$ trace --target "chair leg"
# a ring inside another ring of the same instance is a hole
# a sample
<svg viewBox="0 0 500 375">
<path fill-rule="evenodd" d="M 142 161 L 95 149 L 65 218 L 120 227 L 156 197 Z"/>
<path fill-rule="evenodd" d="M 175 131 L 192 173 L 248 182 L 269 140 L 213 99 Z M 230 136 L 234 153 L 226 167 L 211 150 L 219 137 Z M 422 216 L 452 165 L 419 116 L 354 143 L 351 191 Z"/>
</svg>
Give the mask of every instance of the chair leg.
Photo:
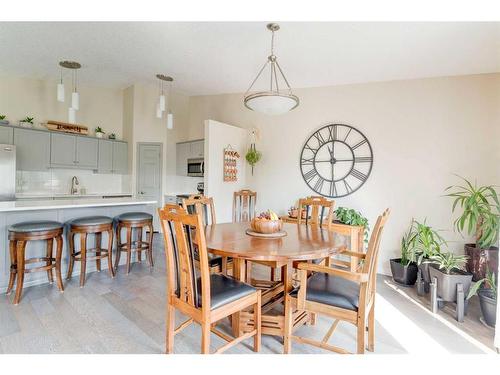
<svg viewBox="0 0 500 375">
<path fill-rule="evenodd" d="M 291 300 L 289 296 L 285 296 L 285 313 L 284 346 L 284 354 L 290 354 L 291 352 L 291 346 L 292 326 L 293 325 L 292 318 L 292 313 L 293 311 L 292 304 Z"/>
<path fill-rule="evenodd" d="M 365 316 L 360 316 L 362 317 L 358 317 L 357 330 L 357 354 L 364 354 L 365 352 L 365 341 L 366 327 Z"/>
<path fill-rule="evenodd" d="M 373 303 L 370 310 L 368 317 L 368 350 L 372 352 L 374 351 L 374 345 L 375 331 L 374 333 L 375 325 L 375 316 L 374 314 L 375 310 L 374 303 Z"/>
<path fill-rule="evenodd" d="M 81 266 L 80 281 L 80 285 L 81 289 L 84 286 L 86 273 L 86 244 L 87 234 L 85 233 L 80 233 L 80 244 L 81 242 L 80 249 L 80 260 Z"/>
<path fill-rule="evenodd" d="M 154 231 L 152 223 L 151 225 L 149 225 L 148 245 L 148 249 L 147 252 L 149 256 L 149 262 L 151 267 L 155 266 L 154 265 L 153 256 L 153 239 Z"/>
<path fill-rule="evenodd" d="M 64 290 L 61 272 L 61 264 L 63 245 L 63 238 L 61 234 L 60 236 L 56 237 L 56 254 L 55 267 L 56 279 L 58 288 L 62 293 Z"/>
<path fill-rule="evenodd" d="M 252 278 L 252 265 L 253 265 L 251 261 L 247 261 L 246 264 L 246 272 L 245 279 L 247 283 L 251 284 Z"/>
<path fill-rule="evenodd" d="M 316 323 L 316 319 L 317 315 L 318 314 L 310 312 L 312 313 L 309 313 L 310 315 L 309 325 L 314 326 Z"/>
<path fill-rule="evenodd" d="M 108 235 L 108 255 L 107 259 L 108 265 L 108 270 L 111 277 L 114 278 L 115 276 L 112 259 L 113 239 L 113 230 L 111 229 L 107 231 Z"/>
<path fill-rule="evenodd" d="M 128 227 L 126 229 L 127 240 L 126 238 L 126 242 L 127 255 L 126 266 L 126 273 L 129 274 L 130 272 L 131 259 L 132 249 L 132 228 Z"/>
<path fill-rule="evenodd" d="M 96 256 L 100 256 L 101 254 L 102 239 L 102 235 L 100 232 L 95 234 L 95 249 L 96 247 L 95 254 Z M 100 258 L 96 258 L 96 266 L 97 272 L 101 272 L 101 260 Z"/>
<path fill-rule="evenodd" d="M 17 266 L 17 256 L 16 247 L 17 241 L 13 240 L 9 240 L 9 247 L 11 263 L 10 273 L 8 287 L 6 293 L 8 295 L 10 294 L 13 288 L 16 277 L 16 273 L 15 269 Z"/>
<path fill-rule="evenodd" d="M 53 239 L 51 238 L 52 239 L 47 239 L 46 244 L 46 257 L 49 258 L 46 262 L 46 265 L 49 266 L 52 264 L 53 246 Z M 47 272 L 46 270 L 49 283 L 52 284 L 53 282 L 53 276 L 52 269 L 48 269 Z"/>
<path fill-rule="evenodd" d="M 277 281 L 275 280 L 276 278 L 276 274 L 275 269 L 274 267 L 270 267 L 270 281 Z"/>
<path fill-rule="evenodd" d="M 16 249 L 17 257 L 17 279 L 16 292 L 14 300 L 15 305 L 19 304 L 21 298 L 23 286 L 24 279 L 25 263 L 25 255 L 26 241 L 18 241 Z"/>
<path fill-rule="evenodd" d="M 166 353 L 168 354 L 173 353 L 174 338 L 175 324 L 175 308 L 169 304 L 167 303 L 166 329 Z"/>
<path fill-rule="evenodd" d="M 202 330 L 202 336 L 201 353 L 204 354 L 209 354 L 210 352 L 210 344 L 211 326 L 210 322 L 204 322 L 201 324 Z"/>
<path fill-rule="evenodd" d="M 66 280 L 67 278 L 67 280 L 71 279 L 75 260 L 74 257 L 74 241 L 75 233 L 70 232 L 68 235 L 67 239 L 69 248 L 69 263 Z"/>
<path fill-rule="evenodd" d="M 121 228 L 120 224 L 117 224 L 116 231 L 116 251 L 115 264 L 114 269 L 115 267 L 115 272 L 117 272 L 120 260 L 122 250 L 121 249 Z"/>
<path fill-rule="evenodd" d="M 137 228 L 137 242 L 140 249 L 141 247 L 140 243 L 142 242 L 143 227 L 142 229 L 142 227 L 138 227 L 140 228 Z M 138 262 L 142 262 L 142 251 L 138 250 L 140 251 L 137 251 Z"/>
<path fill-rule="evenodd" d="M 257 331 L 254 337 L 254 352 L 258 352 L 260 351 L 261 343 L 261 291 L 258 291 L 257 303 L 254 306 L 254 327 L 255 327 Z"/>
</svg>

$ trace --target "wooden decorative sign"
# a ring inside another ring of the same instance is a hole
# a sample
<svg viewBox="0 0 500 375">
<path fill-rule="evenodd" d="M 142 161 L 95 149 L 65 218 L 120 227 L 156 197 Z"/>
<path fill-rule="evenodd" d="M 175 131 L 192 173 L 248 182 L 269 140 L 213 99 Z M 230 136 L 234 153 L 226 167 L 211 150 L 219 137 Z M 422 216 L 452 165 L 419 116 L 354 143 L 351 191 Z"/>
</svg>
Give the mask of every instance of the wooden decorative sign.
<svg viewBox="0 0 500 375">
<path fill-rule="evenodd" d="M 49 120 L 47 123 L 47 128 L 50 130 L 63 132 L 70 133 L 74 133 L 78 134 L 87 135 L 88 133 L 88 129 L 86 126 L 80 125 Z"/>
<path fill-rule="evenodd" d="M 223 182 L 232 182 L 237 181 L 237 175 L 238 171 L 237 166 L 237 161 L 240 156 L 238 152 L 231 147 L 229 144 L 228 147 L 224 149 L 223 176 Z"/>
</svg>

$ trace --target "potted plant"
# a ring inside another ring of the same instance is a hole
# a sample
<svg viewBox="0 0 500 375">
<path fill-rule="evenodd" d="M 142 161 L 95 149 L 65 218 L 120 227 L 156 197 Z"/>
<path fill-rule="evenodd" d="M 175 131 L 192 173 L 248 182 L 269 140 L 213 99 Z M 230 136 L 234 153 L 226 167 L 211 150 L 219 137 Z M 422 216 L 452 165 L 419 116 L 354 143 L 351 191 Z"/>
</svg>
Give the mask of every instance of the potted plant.
<svg viewBox="0 0 500 375">
<path fill-rule="evenodd" d="M 105 133 L 100 126 L 99 126 L 95 128 L 95 134 L 97 138 L 103 138 L 103 137 Z"/>
<path fill-rule="evenodd" d="M 116 138 L 116 134 L 114 133 L 112 133 L 108 135 L 108 139 L 113 140 L 117 139 Z"/>
<path fill-rule="evenodd" d="M 247 162 L 251 165 L 252 174 L 253 176 L 254 167 L 257 162 L 260 161 L 262 155 L 261 152 L 257 151 L 255 147 L 255 143 L 252 143 L 249 149 L 246 154 L 245 158 Z"/>
<path fill-rule="evenodd" d="M 28 116 L 21 120 L 20 121 L 20 126 L 28 127 L 32 127 L 34 123 L 34 121 L 33 123 L 34 117 L 30 117 Z"/>
<path fill-rule="evenodd" d="M 495 327 L 496 323 L 497 298 L 498 294 L 498 287 L 496 283 L 496 279 L 495 274 L 488 269 L 486 273 L 486 277 L 478 281 L 473 285 L 468 294 L 467 299 L 471 298 L 473 295 L 477 294 L 479 298 L 480 306 L 482 314 L 484 321 L 488 326 Z"/>
<path fill-rule="evenodd" d="M 416 262 L 416 254 L 414 251 L 415 227 L 413 219 L 409 228 L 402 237 L 401 244 L 401 258 L 391 259 L 390 260 L 391 273 L 395 282 L 404 286 L 409 286 L 414 285 L 417 279 L 417 274 L 418 270 Z"/>
<path fill-rule="evenodd" d="M 446 245 L 446 241 L 441 236 L 438 231 L 434 229 L 426 223 L 426 219 L 424 219 L 423 224 L 416 220 L 413 220 L 415 235 L 412 243 L 417 265 L 421 273 L 424 283 L 426 292 L 428 291 L 431 280 L 429 270 L 429 260 L 434 256 L 438 255 L 441 251 L 441 246 Z"/>
<path fill-rule="evenodd" d="M 4 119 L 6 118 L 6 115 L 0 115 L 0 124 L 4 125 L 8 125 L 9 123 L 9 121 Z"/>
<path fill-rule="evenodd" d="M 486 269 L 494 270 L 498 270 L 498 247 L 496 246 L 498 241 L 498 233 L 500 226 L 500 205 L 497 193 L 493 186 L 478 186 L 463 178 L 466 186 L 450 186 L 445 191 L 455 190 L 446 195 L 454 199 L 452 211 L 453 213 L 459 206 L 463 213 L 455 220 L 454 225 L 457 231 L 461 233 L 465 232 L 469 235 L 474 235 L 475 243 L 464 245 L 465 254 L 468 255 L 467 271 L 473 273 L 473 280 L 477 281 L 484 278 L 486 274 Z"/>
<path fill-rule="evenodd" d="M 368 238 L 369 226 L 368 219 L 362 215 L 359 211 L 343 207 L 338 207 L 335 211 L 335 221 L 343 224 L 355 226 L 364 226 L 364 240 L 366 244 L 368 242 Z"/>
<path fill-rule="evenodd" d="M 467 294 L 469 291 L 472 279 L 472 274 L 464 271 L 468 257 L 465 255 L 457 255 L 449 252 L 447 253 L 439 253 L 431 257 L 429 261 L 431 263 L 429 269 L 431 280 L 437 277 L 437 291 L 438 295 L 443 301 L 452 302 L 456 302 L 457 296 L 457 284 L 462 284 L 464 293 Z"/>
</svg>

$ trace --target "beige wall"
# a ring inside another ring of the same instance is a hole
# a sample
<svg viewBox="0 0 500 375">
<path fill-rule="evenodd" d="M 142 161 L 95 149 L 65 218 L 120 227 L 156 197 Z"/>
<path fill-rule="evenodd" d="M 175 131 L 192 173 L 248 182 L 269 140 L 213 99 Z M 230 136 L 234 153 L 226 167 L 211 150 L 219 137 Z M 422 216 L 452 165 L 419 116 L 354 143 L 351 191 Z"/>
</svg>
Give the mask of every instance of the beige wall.
<svg viewBox="0 0 500 375">
<path fill-rule="evenodd" d="M 445 187 L 460 181 L 452 174 L 456 173 L 485 184 L 499 183 L 500 177 L 498 137 L 500 124 L 499 102 L 500 74 L 493 74 L 352 85 L 295 90 L 302 103 L 296 110 L 281 116 L 266 116 L 247 110 L 242 104 L 242 94 L 191 97 L 189 105 L 189 138 L 203 137 L 203 120 L 210 119 L 248 128 L 255 127 L 260 129 L 261 139 L 257 146 L 263 152 L 263 158 L 256 168 L 254 177 L 248 179 L 250 186 L 258 192 L 258 210 L 270 208 L 282 214 L 300 197 L 315 194 L 304 183 L 299 171 L 299 157 L 303 143 L 314 130 L 326 124 L 334 122 L 349 124 L 361 130 L 371 142 L 374 154 L 374 164 L 371 176 L 362 188 L 348 197 L 337 199 L 337 206 L 348 206 L 362 211 L 373 224 L 377 214 L 389 206 L 393 211 L 382 242 L 381 271 L 388 272 L 388 259 L 398 255 L 400 238 L 412 217 L 422 220 L 427 217 L 429 224 L 446 231 L 443 236 L 452 241 L 449 249 L 456 252 L 461 251 L 464 240 L 453 232 L 450 199 L 442 197 Z"/>
<path fill-rule="evenodd" d="M 0 114 L 5 114 L 12 124 L 18 124 L 20 120 L 27 116 L 35 117 L 35 123 L 45 122 L 51 120 L 67 122 L 71 96 L 71 86 L 69 82 L 65 84 L 65 102 L 61 103 L 56 100 L 56 88 L 57 82 L 53 80 L 42 80 L 9 76 L 0 77 Z M 77 113 L 77 123 L 87 126 L 92 135 L 96 126 L 101 126 L 106 133 L 116 133 L 118 138 L 122 138 L 123 106 L 123 90 L 119 89 L 85 86 L 79 86 L 80 100 L 80 109 Z"/>
</svg>

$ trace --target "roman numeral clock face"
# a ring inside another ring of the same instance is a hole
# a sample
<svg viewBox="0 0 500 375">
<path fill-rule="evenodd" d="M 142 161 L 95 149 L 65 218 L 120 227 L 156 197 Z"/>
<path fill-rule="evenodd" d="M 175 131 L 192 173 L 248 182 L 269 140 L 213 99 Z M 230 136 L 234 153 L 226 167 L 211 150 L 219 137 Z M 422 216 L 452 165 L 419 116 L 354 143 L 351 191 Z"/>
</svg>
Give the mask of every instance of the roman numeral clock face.
<svg viewBox="0 0 500 375">
<path fill-rule="evenodd" d="M 333 198 L 347 196 L 360 188 L 368 178 L 372 169 L 373 155 L 370 144 L 364 135 L 359 131 L 351 126 L 340 124 L 332 124 L 321 128 L 308 138 L 302 150 L 300 164 L 302 176 L 309 187 L 317 193 L 321 195 Z"/>
</svg>

